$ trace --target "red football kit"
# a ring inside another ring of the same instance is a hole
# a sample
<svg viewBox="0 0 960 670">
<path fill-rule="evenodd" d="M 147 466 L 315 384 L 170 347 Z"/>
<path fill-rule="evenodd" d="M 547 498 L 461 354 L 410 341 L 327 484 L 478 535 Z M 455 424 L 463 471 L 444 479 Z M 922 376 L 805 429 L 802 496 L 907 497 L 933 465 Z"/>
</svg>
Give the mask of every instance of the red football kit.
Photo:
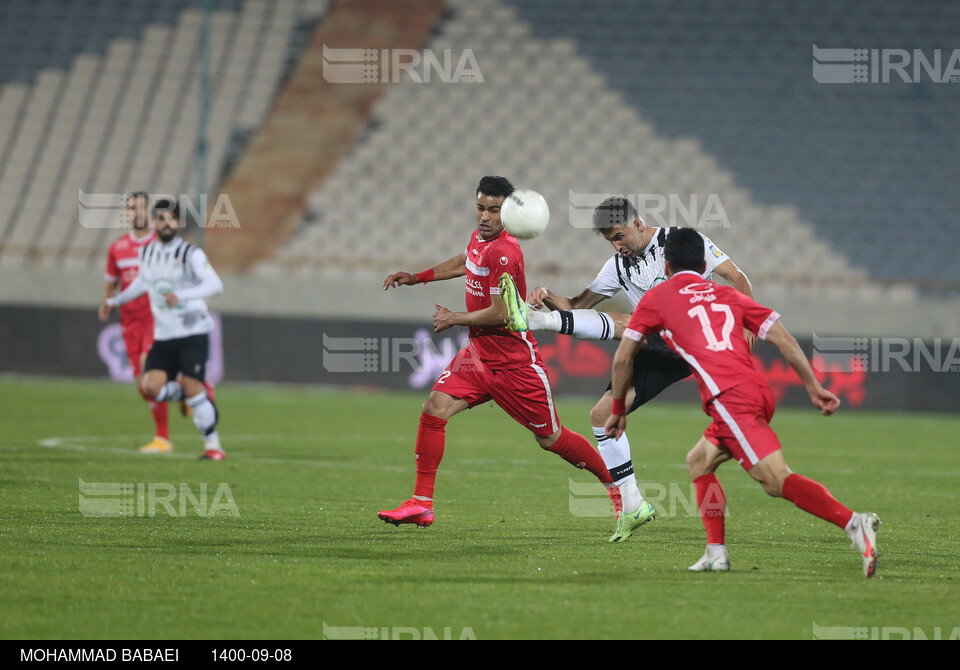
<svg viewBox="0 0 960 670">
<path fill-rule="evenodd" d="M 150 351 L 153 341 L 154 331 L 152 314 L 148 295 L 144 295 L 120 307 L 120 320 L 129 361 L 136 377 L 141 373 L 140 367 L 142 355 Z M 130 232 L 114 241 L 109 248 L 105 277 L 108 282 L 119 280 L 121 291 L 127 288 L 139 274 L 139 265 L 138 254 L 141 247 L 155 239 L 155 232 L 151 230 L 148 235 L 138 239 Z"/>
<path fill-rule="evenodd" d="M 778 313 L 761 305 L 733 288 L 705 280 L 697 272 L 683 271 L 647 292 L 636 308 L 624 336 L 636 341 L 651 333 L 659 333 L 670 347 L 687 362 L 696 376 L 704 410 L 714 421 L 703 435 L 713 443 L 728 449 L 747 471 L 766 455 L 780 449 L 780 444 L 769 424 L 775 409 L 771 392 L 764 378 L 753 366 L 748 345 L 742 334 L 744 326 L 764 340 L 769 329 L 779 317 Z"/>
<path fill-rule="evenodd" d="M 535 338 L 528 332 L 511 332 L 501 327 L 470 327 L 470 343 L 458 354 L 437 380 L 432 389 L 467 401 L 471 407 L 493 400 L 518 422 L 539 436 L 549 436 L 561 427 L 554 405 L 551 390 Z M 466 306 L 469 313 L 490 307 L 492 295 L 499 295 L 499 278 L 508 272 L 514 280 L 520 295 L 526 295 L 523 255 L 517 240 L 504 230 L 494 240 L 484 241 L 475 231 L 466 250 Z"/>
</svg>

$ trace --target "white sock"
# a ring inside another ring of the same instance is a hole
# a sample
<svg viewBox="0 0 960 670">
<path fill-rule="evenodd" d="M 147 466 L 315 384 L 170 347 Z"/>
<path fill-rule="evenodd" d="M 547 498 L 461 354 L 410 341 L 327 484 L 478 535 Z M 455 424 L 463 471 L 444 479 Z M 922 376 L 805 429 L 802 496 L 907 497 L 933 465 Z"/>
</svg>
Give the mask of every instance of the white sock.
<svg viewBox="0 0 960 670">
<path fill-rule="evenodd" d="M 220 443 L 218 434 L 215 429 L 212 433 L 204 437 L 204 450 L 207 451 L 213 450 L 214 451 L 224 451 Z"/>
<path fill-rule="evenodd" d="M 708 543 L 706 546 L 706 554 L 712 558 L 715 558 L 719 556 L 726 556 L 728 553 L 725 544 L 712 544 Z"/>
<path fill-rule="evenodd" d="M 193 397 L 187 399 L 187 404 L 193 409 L 192 416 L 194 424 L 206 440 L 210 440 L 212 435 L 217 440 L 217 444 L 219 449 L 219 442 L 216 436 L 216 427 L 218 418 L 216 408 L 207 396 L 206 390 Z"/>
<path fill-rule="evenodd" d="M 159 402 L 178 402 L 184 398 L 184 394 L 182 386 L 177 381 L 169 381 L 162 387 L 155 400 Z"/>
<path fill-rule="evenodd" d="M 593 427 L 593 431 L 598 443 L 598 449 L 603 460 L 614 481 L 619 486 L 624 512 L 634 512 L 644 500 L 637 485 L 631 458 L 629 441 L 625 433 L 616 439 L 606 436 L 604 427 Z"/>
<path fill-rule="evenodd" d="M 848 522 L 844 529 L 848 535 L 851 539 L 855 539 L 857 532 L 859 528 L 859 516 L 855 511 L 851 518 Z"/>
<path fill-rule="evenodd" d="M 575 310 L 557 312 L 561 321 L 560 329 L 556 331 L 562 334 L 572 335 L 580 339 L 593 340 L 609 340 L 614 339 L 616 326 L 612 318 L 608 314 L 591 309 L 577 309 Z"/>
<path fill-rule="evenodd" d="M 530 330 L 543 330 L 555 332 L 559 332 L 561 323 L 559 313 L 554 311 L 547 312 L 543 312 L 530 308 L 527 312 L 527 322 Z"/>
</svg>

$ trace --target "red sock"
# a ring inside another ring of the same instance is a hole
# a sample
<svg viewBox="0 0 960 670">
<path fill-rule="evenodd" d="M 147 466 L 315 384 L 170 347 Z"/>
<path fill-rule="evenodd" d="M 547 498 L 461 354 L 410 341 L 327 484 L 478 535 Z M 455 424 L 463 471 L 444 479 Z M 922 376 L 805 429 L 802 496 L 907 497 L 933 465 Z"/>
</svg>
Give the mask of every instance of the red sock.
<svg viewBox="0 0 960 670">
<path fill-rule="evenodd" d="M 415 450 L 417 460 L 416 467 L 416 479 L 414 494 L 424 506 L 431 507 L 437 471 L 443 456 L 445 439 L 445 427 L 448 421 L 422 413 Z"/>
<path fill-rule="evenodd" d="M 549 451 L 558 455 L 576 468 L 589 470 L 604 484 L 611 484 L 613 480 L 606 467 L 599 453 L 586 438 L 579 434 L 561 426 L 561 434 Z"/>
<path fill-rule="evenodd" d="M 725 522 L 726 500 L 724 491 L 715 474 L 711 473 L 700 476 L 694 479 L 698 507 L 706 532 L 708 544 L 725 544 Z"/>
<path fill-rule="evenodd" d="M 791 474 L 784 481 L 782 493 L 784 498 L 794 503 L 803 510 L 840 527 L 845 528 L 854 513 L 834 498 L 830 492 L 820 483 L 797 474 Z"/>
<path fill-rule="evenodd" d="M 141 390 L 142 397 L 148 402 L 155 421 L 155 436 L 169 440 L 168 411 L 167 403 L 156 401 L 144 395 Z"/>
</svg>

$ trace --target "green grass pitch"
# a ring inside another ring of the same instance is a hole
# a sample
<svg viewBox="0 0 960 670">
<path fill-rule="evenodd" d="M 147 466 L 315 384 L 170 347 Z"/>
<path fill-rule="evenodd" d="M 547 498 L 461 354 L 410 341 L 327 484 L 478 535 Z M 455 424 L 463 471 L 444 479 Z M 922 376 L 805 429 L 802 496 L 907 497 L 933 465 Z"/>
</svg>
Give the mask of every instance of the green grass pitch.
<svg viewBox="0 0 960 670">
<path fill-rule="evenodd" d="M 414 475 L 413 447 L 423 394 L 357 392 L 225 384 L 217 391 L 227 462 L 199 462 L 200 438 L 171 406 L 174 455 L 142 456 L 135 449 L 151 436 L 150 413 L 131 387 L 101 382 L 0 378 L 0 480 L 0 637 L 10 638 L 322 638 L 325 627 L 364 627 L 488 638 L 812 638 L 814 627 L 899 627 L 947 637 L 960 620 L 956 559 L 960 550 L 960 416 L 841 411 L 830 419 L 810 410 L 779 410 L 774 422 L 792 469 L 823 482 L 837 498 L 856 509 L 876 511 L 882 519 L 878 577 L 867 581 L 843 531 L 766 495 L 735 463 L 728 463 L 718 472 L 729 499 L 728 541 L 733 569 L 727 574 L 689 574 L 685 568 L 699 558 L 705 541 L 701 522 L 678 504 L 624 544 L 610 545 L 613 517 L 578 516 L 586 497 L 570 492 L 593 478 L 538 448 L 530 435 L 492 404 L 456 416 L 448 425 L 446 451 L 438 479 L 436 524 L 427 529 L 384 525 L 375 514 L 410 497 Z M 681 493 L 690 492 L 683 456 L 708 423 L 698 406 L 654 402 L 630 417 L 628 424 L 639 481 Z M 106 518 L 80 514 L 78 480 L 89 482 L 167 483 L 212 492 L 227 483 L 240 516 L 167 513 Z M 560 400 L 560 417 L 570 429 L 589 435 L 589 400 Z"/>
</svg>

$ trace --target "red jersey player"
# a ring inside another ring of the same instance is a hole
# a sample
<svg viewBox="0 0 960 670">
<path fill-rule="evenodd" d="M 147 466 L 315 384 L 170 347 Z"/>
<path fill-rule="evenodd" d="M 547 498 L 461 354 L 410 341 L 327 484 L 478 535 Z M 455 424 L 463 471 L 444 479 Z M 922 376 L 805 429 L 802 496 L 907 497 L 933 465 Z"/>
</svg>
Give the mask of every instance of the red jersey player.
<svg viewBox="0 0 960 670">
<path fill-rule="evenodd" d="M 437 304 L 434 319 L 436 333 L 454 326 L 469 326 L 470 341 L 440 375 L 423 407 L 416 444 L 416 481 L 413 497 L 396 509 L 378 512 L 379 518 L 392 524 L 413 523 L 426 527 L 434 522 L 433 498 L 436 473 L 444 451 L 446 423 L 453 415 L 492 399 L 518 422 L 532 432 L 542 448 L 557 454 L 576 467 L 588 469 L 606 485 L 616 506 L 617 490 L 599 454 L 584 437 L 565 428 L 560 423 L 536 340 L 529 332 L 510 332 L 503 328 L 507 314 L 505 300 L 523 300 L 519 296 L 526 295 L 523 256 L 517 240 L 504 230 L 500 220 L 500 205 L 515 189 L 504 177 L 486 176 L 479 183 L 476 194 L 477 227 L 465 252 L 421 273 L 398 272 L 386 277 L 383 289 L 466 276 L 466 312 L 453 312 Z"/>
<path fill-rule="evenodd" d="M 139 274 L 138 254 L 140 249 L 155 238 L 155 232 L 150 226 L 148 195 L 143 192 L 136 192 L 126 196 L 124 218 L 131 223 L 131 231 L 114 241 L 109 249 L 105 276 L 104 301 L 113 295 L 117 289 L 126 289 Z M 153 343 L 154 333 L 154 323 L 148 296 L 144 295 L 124 305 L 120 310 L 120 320 L 128 359 L 137 381 L 138 388 L 144 360 Z M 145 453 L 168 453 L 172 448 L 169 437 L 167 404 L 155 401 L 143 396 L 149 403 L 156 426 L 154 439 L 139 450 Z M 109 316 L 101 305 L 100 320 L 106 322 Z"/>
<path fill-rule="evenodd" d="M 775 409 L 769 385 L 752 364 L 743 327 L 775 345 L 802 379 L 814 405 L 827 417 L 839 407 L 839 399 L 819 384 L 804 354 L 792 336 L 779 321 L 779 315 L 732 288 L 704 280 L 704 251 L 702 237 L 692 229 L 679 229 L 668 239 L 665 249 L 666 269 L 669 280 L 649 291 L 638 304 L 621 341 L 613 363 L 613 410 L 606 424 L 607 435 L 619 437 L 626 425 L 625 397 L 629 387 L 633 359 L 645 337 L 656 332 L 686 361 L 696 375 L 704 410 L 714 421 L 687 456 L 687 468 L 695 483 L 698 505 L 707 535 L 707 550 L 691 571 L 729 571 L 729 558 L 724 542 L 725 494 L 714 473 L 720 464 L 734 457 L 770 496 L 786 498 L 804 510 L 845 529 L 862 555 L 864 575 L 873 576 L 877 564 L 876 531 L 880 522 L 875 514 L 855 513 L 835 499 L 822 484 L 792 472 L 785 462 L 778 439 L 769 424 Z"/>
</svg>

